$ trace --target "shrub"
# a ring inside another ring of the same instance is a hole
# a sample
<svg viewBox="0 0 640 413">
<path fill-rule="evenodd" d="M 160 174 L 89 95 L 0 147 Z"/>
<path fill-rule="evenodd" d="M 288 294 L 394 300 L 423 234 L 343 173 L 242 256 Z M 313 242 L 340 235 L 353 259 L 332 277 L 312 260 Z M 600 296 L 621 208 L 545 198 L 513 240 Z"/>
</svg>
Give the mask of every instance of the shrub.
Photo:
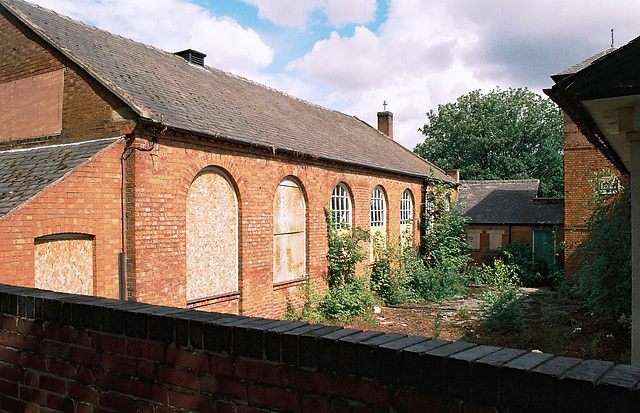
<svg viewBox="0 0 640 413">
<path fill-rule="evenodd" d="M 349 320 L 355 317 L 363 316 L 365 317 L 370 315 L 374 306 L 375 300 L 366 280 L 362 277 L 352 277 L 349 283 L 331 288 L 327 292 L 326 297 L 318 304 L 318 310 L 325 319 Z"/>
<path fill-rule="evenodd" d="M 415 300 L 414 299 L 415 294 L 411 288 L 411 268 L 413 268 L 411 261 L 415 259 L 420 260 L 415 254 L 411 254 L 416 251 L 412 244 L 410 234 L 403 234 L 401 241 L 389 240 L 388 245 L 385 245 L 385 239 L 379 232 L 374 235 L 374 257 L 375 261 L 371 268 L 371 289 L 376 292 L 384 303 L 388 305 L 393 305 Z"/>
<path fill-rule="evenodd" d="M 482 296 L 483 304 L 481 309 L 482 317 L 482 327 L 489 332 L 496 331 L 505 334 L 519 334 L 525 326 L 524 311 L 522 304 L 524 297 L 519 288 L 521 284 L 518 275 L 516 266 L 512 264 L 506 264 L 498 258 L 491 266 L 483 265 L 475 274 L 476 282 L 487 287 Z"/>
<path fill-rule="evenodd" d="M 501 260 L 510 265 L 514 266 L 522 285 L 526 287 L 536 287 L 546 285 L 556 285 L 562 277 L 562 269 L 558 267 L 555 263 L 550 263 L 545 260 L 536 260 L 533 255 L 531 244 L 521 241 L 515 241 L 504 245 L 503 249 L 499 251 L 495 258 Z"/>
<path fill-rule="evenodd" d="M 593 201 L 594 210 L 587 224 L 587 238 L 577 249 L 577 253 L 582 265 L 581 270 L 576 274 L 579 278 L 578 287 L 584 296 L 588 307 L 591 311 L 615 319 L 619 318 L 623 314 L 630 314 L 631 310 L 631 223 L 630 190 L 623 187 L 618 193 L 602 195 L 595 193 Z"/>
</svg>

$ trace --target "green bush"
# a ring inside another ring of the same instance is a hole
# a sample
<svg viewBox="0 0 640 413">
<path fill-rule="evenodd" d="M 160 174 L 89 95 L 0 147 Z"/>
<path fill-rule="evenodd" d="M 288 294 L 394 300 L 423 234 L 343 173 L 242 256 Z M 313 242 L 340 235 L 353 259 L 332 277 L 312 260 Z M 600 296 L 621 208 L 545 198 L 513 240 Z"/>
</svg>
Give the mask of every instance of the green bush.
<svg viewBox="0 0 640 413">
<path fill-rule="evenodd" d="M 361 277 L 352 277 L 349 283 L 331 288 L 327 292 L 323 300 L 319 303 L 318 308 L 319 313 L 326 319 L 348 320 L 357 317 L 366 317 L 371 315 L 375 300 L 366 280 Z"/>
<path fill-rule="evenodd" d="M 622 314 L 630 314 L 631 310 L 631 223 L 630 190 L 623 187 L 617 194 L 605 195 L 595 195 L 593 203 L 594 210 L 587 224 L 587 238 L 577 249 L 577 255 L 583 267 L 577 274 L 579 278 L 578 287 L 584 296 L 588 307 L 591 311 L 617 320 Z"/>
<path fill-rule="evenodd" d="M 499 259 L 510 265 L 514 266 L 522 285 L 526 287 L 535 287 L 547 285 L 556 285 L 563 277 L 562 269 L 558 267 L 555 263 L 550 263 L 545 260 L 538 260 L 534 259 L 531 244 L 521 241 L 516 241 L 503 245 L 503 249 L 498 252 L 494 259 Z"/>
<path fill-rule="evenodd" d="M 497 258 L 492 265 L 484 265 L 476 270 L 475 277 L 476 282 L 487 287 L 482 296 L 483 304 L 481 310 L 482 316 L 482 327 L 487 331 L 491 332 L 496 331 L 505 334 L 519 334 L 525 326 L 524 311 L 522 304 L 524 297 L 519 288 L 521 284 L 516 265 L 508 264 Z"/>
<path fill-rule="evenodd" d="M 414 251 L 410 238 L 403 234 L 404 240 L 401 242 L 390 240 L 387 246 L 385 243 L 385 238 L 379 232 L 374 235 L 374 263 L 371 268 L 371 289 L 376 292 L 382 301 L 388 305 L 394 305 L 414 300 L 414 294 L 411 288 L 411 278 L 408 263 L 409 258 L 407 255 L 410 251 Z"/>
<path fill-rule="evenodd" d="M 521 305 L 524 297 L 517 288 L 511 288 L 504 291 L 493 292 L 488 290 L 483 296 L 484 303 L 482 307 L 482 324 L 484 329 L 489 332 L 497 331 L 506 334 L 520 334 L 526 325 L 524 317 L 524 310 Z"/>
</svg>

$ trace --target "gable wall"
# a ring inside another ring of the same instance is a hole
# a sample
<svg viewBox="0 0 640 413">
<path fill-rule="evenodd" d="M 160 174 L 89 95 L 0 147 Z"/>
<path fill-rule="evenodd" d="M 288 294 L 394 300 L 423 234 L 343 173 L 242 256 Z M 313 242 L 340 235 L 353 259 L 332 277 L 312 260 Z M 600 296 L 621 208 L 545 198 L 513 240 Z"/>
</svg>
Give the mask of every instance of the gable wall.
<svg viewBox="0 0 640 413">
<path fill-rule="evenodd" d="M 133 129 L 134 122 L 121 117 L 114 110 L 124 107 L 123 103 L 97 82 L 89 77 L 76 65 L 38 37 L 29 29 L 0 7 L 0 85 L 15 82 L 64 69 L 64 77 L 62 111 L 62 130 L 54 136 L 29 135 L 20 142 L 9 142 L 0 140 L 0 149 L 4 147 L 14 147 L 36 142 L 61 141 L 66 142 L 116 136 L 128 133 Z M 29 118 L 37 116 L 37 108 L 34 112 L 25 114 L 26 108 L 18 110 L 17 116 L 23 116 L 27 122 Z M 27 126 L 22 125 L 20 129 L 25 130 Z"/>
<path fill-rule="evenodd" d="M 565 213 L 565 238 L 566 242 L 565 259 L 565 277 L 568 282 L 575 282 L 575 274 L 580 268 L 579 259 L 575 253 L 576 247 L 586 238 L 585 227 L 591 212 L 589 203 L 592 199 L 592 185 L 591 181 L 601 170 L 608 170 L 619 177 L 617 170 L 582 134 L 569 117 L 565 114 L 564 131 L 565 140 L 564 147 Z"/>
<path fill-rule="evenodd" d="M 93 294 L 105 297 L 117 298 L 119 290 L 118 277 L 118 254 L 121 250 L 120 185 L 121 185 L 120 158 L 123 148 L 123 142 L 110 146 L 100 155 L 77 170 L 61 182 L 42 193 L 30 203 L 0 219 L 0 282 L 15 285 L 33 287 L 35 274 L 34 261 L 36 252 L 34 242 L 35 238 L 48 235 L 64 233 L 80 233 L 94 236 L 94 279 Z"/>
<path fill-rule="evenodd" d="M 187 191 L 197 173 L 206 167 L 213 166 L 225 172 L 235 186 L 239 205 L 239 284 L 241 292 L 240 300 L 203 302 L 198 308 L 219 311 L 241 312 L 246 315 L 255 315 L 277 317 L 284 313 L 288 299 L 294 302 L 300 301 L 296 292 L 301 280 L 282 284 L 273 284 L 273 216 L 274 200 L 278 184 L 287 176 L 296 177 L 306 198 L 307 216 L 307 270 L 311 277 L 322 284 L 327 268 L 327 232 L 324 209 L 328 206 L 333 189 L 341 181 L 348 185 L 354 199 L 354 225 L 368 229 L 370 221 L 370 198 L 376 185 L 381 185 L 385 190 L 388 200 L 388 229 L 399 238 L 400 202 L 404 190 L 410 187 L 414 197 L 414 217 L 420 217 L 422 181 L 417 179 L 287 155 L 256 148 L 250 148 L 186 136 L 167 135 L 156 135 L 159 145 L 150 152 L 135 152 L 129 159 L 128 163 L 135 163 L 135 177 L 128 175 L 128 186 L 134 189 L 135 205 L 128 205 L 127 233 L 129 248 L 128 258 L 129 294 L 141 302 L 186 307 L 186 250 L 185 216 Z M 137 139 L 136 145 L 148 147 L 151 134 L 142 139 Z M 417 223 L 414 237 L 418 238 Z"/>
</svg>

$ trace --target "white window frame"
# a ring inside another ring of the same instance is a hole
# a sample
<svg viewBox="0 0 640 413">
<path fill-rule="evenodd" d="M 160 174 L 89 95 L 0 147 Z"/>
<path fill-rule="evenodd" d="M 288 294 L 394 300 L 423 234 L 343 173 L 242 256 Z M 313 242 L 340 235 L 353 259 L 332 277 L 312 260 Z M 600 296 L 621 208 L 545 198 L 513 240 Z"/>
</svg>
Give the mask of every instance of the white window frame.
<svg viewBox="0 0 640 413">
<path fill-rule="evenodd" d="M 384 189 L 380 186 L 376 186 L 373 191 L 371 198 L 370 215 L 370 223 L 371 227 L 384 227 L 386 224 L 386 201 L 384 193 Z"/>
<path fill-rule="evenodd" d="M 346 185 L 342 182 L 337 184 L 332 193 L 330 204 L 332 214 L 336 227 L 350 227 L 352 224 L 352 203 L 349 191 Z"/>
<path fill-rule="evenodd" d="M 400 210 L 400 224 L 403 225 L 410 224 L 413 220 L 413 202 L 411 190 L 407 189 L 402 194 Z"/>
</svg>

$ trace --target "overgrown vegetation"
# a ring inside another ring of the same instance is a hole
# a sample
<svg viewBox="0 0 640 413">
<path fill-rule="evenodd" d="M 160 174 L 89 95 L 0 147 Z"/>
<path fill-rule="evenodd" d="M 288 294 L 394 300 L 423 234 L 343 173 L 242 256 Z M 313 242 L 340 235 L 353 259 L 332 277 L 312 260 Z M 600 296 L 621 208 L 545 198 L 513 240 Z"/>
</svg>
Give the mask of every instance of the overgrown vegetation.
<svg viewBox="0 0 640 413">
<path fill-rule="evenodd" d="M 521 241 L 515 241 L 504 245 L 502 249 L 494 256 L 494 259 L 501 260 L 506 264 L 512 266 L 516 272 L 522 286 L 527 287 L 552 286 L 556 286 L 564 277 L 562 268 L 556 264 L 555 260 L 551 262 L 541 259 L 536 259 L 533 254 L 531 244 Z"/>
<path fill-rule="evenodd" d="M 367 258 L 367 253 L 364 249 L 364 242 L 369 240 L 369 233 L 361 228 L 346 228 L 335 225 L 332 214 L 327 212 L 328 240 L 328 268 L 327 277 L 328 289 L 323 297 L 311 292 L 315 287 L 308 279 L 302 289 L 303 307 L 297 310 L 290 307 L 287 318 L 319 320 L 330 319 L 346 320 L 370 315 L 376 298 L 389 306 L 421 299 L 440 300 L 464 293 L 468 281 L 467 264 L 470 259 L 464 237 L 466 220 L 458 209 L 450 205 L 448 198 L 449 188 L 439 185 L 430 193 L 427 201 L 429 214 L 423 221 L 428 223 L 423 236 L 423 249 L 419 250 L 414 244 L 411 231 L 407 231 L 400 239 L 389 239 L 385 233 L 377 232 L 370 240 L 373 246 L 374 263 L 369 267 L 369 275 L 357 274 L 358 269 L 365 267 L 359 264 Z"/>
<path fill-rule="evenodd" d="M 498 258 L 491 265 L 484 265 L 476 271 L 475 279 L 478 283 L 487 287 L 482 295 L 483 302 L 481 328 L 488 332 L 499 332 L 505 334 L 520 334 L 526 325 L 522 303 L 525 297 L 519 288 L 521 284 L 517 267 L 513 264 L 507 264 Z"/>
<path fill-rule="evenodd" d="M 622 187 L 604 191 L 598 184 L 601 177 L 594 179 L 593 213 L 587 223 L 587 236 L 585 240 L 576 250 L 582 266 L 578 274 L 579 279 L 578 287 L 586 301 L 587 307 L 593 312 L 614 319 L 631 313 L 631 213 L 630 190 Z"/>
</svg>

